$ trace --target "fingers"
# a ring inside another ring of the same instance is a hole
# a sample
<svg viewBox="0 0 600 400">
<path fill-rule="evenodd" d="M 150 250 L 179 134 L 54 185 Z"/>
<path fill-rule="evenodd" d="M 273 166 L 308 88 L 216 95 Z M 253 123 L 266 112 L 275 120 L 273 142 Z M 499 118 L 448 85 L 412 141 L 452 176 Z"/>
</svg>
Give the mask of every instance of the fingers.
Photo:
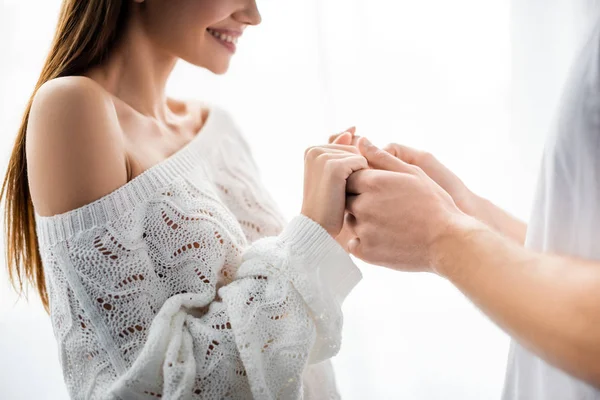
<svg viewBox="0 0 600 400">
<path fill-rule="evenodd" d="M 332 143 L 340 136 L 346 133 L 350 133 L 351 136 L 354 137 L 356 130 L 355 126 L 350 128 L 341 133 L 332 135 L 329 138 L 328 143 Z"/>
<path fill-rule="evenodd" d="M 353 140 L 352 134 L 348 132 L 346 132 L 336 137 L 332 144 L 343 145 L 351 145 Z"/>
<path fill-rule="evenodd" d="M 345 180 L 348 176 L 357 171 L 368 168 L 368 162 L 363 156 L 346 153 L 325 153 L 322 155 L 324 164 L 322 173 L 329 174 L 337 170 Z M 338 178 L 338 173 L 334 173 L 334 177 Z"/>
<path fill-rule="evenodd" d="M 359 195 L 359 194 L 371 191 L 374 185 L 375 178 L 379 171 L 371 169 L 364 169 L 356 172 L 349 176 L 346 182 L 346 193 L 350 195 Z"/>
<path fill-rule="evenodd" d="M 358 143 L 358 147 L 361 153 L 368 161 L 371 166 L 376 169 L 391 171 L 396 172 L 413 173 L 415 168 L 389 153 L 373 145 L 365 138 L 361 138 Z"/>
<path fill-rule="evenodd" d="M 418 165 L 418 161 L 421 151 L 402 145 L 391 143 L 384 147 L 383 149 L 392 155 L 396 157 L 409 164 Z"/>
<path fill-rule="evenodd" d="M 339 144 L 328 144 L 330 145 L 315 146 L 308 148 L 305 152 L 305 159 L 309 158 L 313 159 L 325 153 L 345 153 L 343 154 L 351 153 L 362 156 L 359 150 L 355 146 Z"/>
<path fill-rule="evenodd" d="M 302 213 L 325 228 L 330 235 L 334 237 L 338 236 L 343 226 L 345 206 L 346 184 L 348 177 L 358 170 L 368 168 L 368 161 L 353 146 L 331 145 L 310 148 L 306 153 L 305 164 L 304 198 L 303 197 Z M 351 148 L 356 152 L 344 151 Z"/>
<path fill-rule="evenodd" d="M 347 144 L 354 146 L 357 146 L 359 140 L 361 136 L 357 135 L 353 135 L 347 143 L 345 138 L 343 143 L 339 143 L 339 138 L 344 135 L 349 133 L 345 133 L 341 135 L 335 135 L 330 138 L 330 142 L 330 143 Z M 334 141 L 332 143 L 331 138 L 336 138 L 332 140 Z"/>
<path fill-rule="evenodd" d="M 418 167 L 424 170 L 428 169 L 439 163 L 435 157 L 430 153 L 399 144 L 392 143 L 388 145 L 383 149 L 396 157 L 407 163 Z"/>
<path fill-rule="evenodd" d="M 365 170 L 368 169 L 368 164 L 367 160 L 363 156 L 357 155 L 349 156 L 343 160 L 340 160 L 350 169 L 344 172 L 344 178 L 347 179 L 351 174 L 361 170 Z"/>
</svg>

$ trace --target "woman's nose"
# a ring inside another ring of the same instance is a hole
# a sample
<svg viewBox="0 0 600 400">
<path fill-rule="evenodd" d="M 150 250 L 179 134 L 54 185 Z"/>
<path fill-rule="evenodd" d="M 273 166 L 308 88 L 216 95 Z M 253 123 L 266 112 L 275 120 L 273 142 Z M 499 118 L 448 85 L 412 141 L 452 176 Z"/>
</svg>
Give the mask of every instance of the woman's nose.
<svg viewBox="0 0 600 400">
<path fill-rule="evenodd" d="M 234 15 L 235 19 L 247 25 L 257 25 L 261 23 L 262 19 L 255 0 L 249 0 L 244 8 Z"/>
</svg>

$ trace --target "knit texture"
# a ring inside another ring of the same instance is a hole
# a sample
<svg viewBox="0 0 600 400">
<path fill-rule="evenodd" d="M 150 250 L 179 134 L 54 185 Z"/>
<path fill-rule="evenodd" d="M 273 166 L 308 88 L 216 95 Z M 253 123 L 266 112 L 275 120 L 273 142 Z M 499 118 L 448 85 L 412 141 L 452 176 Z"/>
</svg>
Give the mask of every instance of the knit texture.
<svg viewBox="0 0 600 400">
<path fill-rule="evenodd" d="M 362 276 L 348 255 L 322 227 L 305 216 L 297 216 L 286 225 L 281 214 L 263 186 L 248 146 L 229 114 L 213 106 L 202 130 L 182 149 L 113 192 L 83 207 L 50 217 L 36 215 L 36 229 L 49 293 L 51 318 L 65 380 L 72 399 L 293 399 L 334 399 L 338 396 L 330 360 L 340 349 L 342 321 L 341 303 Z"/>
</svg>

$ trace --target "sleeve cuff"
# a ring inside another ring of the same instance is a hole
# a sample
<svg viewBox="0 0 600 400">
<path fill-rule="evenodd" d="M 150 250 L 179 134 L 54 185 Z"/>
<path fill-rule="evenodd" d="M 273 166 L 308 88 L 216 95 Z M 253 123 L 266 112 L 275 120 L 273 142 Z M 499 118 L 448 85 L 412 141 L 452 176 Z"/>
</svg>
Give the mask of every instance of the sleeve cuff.
<svg viewBox="0 0 600 400">
<path fill-rule="evenodd" d="M 330 289 L 331 293 L 340 306 L 346 297 L 362 278 L 362 274 L 349 255 L 329 233 L 319 224 L 304 215 L 299 215 L 292 219 L 281 234 L 280 238 L 291 250 L 296 255 L 301 257 L 303 262 L 298 264 L 307 271 L 308 275 L 312 275 L 316 272 L 321 284 Z"/>
</svg>

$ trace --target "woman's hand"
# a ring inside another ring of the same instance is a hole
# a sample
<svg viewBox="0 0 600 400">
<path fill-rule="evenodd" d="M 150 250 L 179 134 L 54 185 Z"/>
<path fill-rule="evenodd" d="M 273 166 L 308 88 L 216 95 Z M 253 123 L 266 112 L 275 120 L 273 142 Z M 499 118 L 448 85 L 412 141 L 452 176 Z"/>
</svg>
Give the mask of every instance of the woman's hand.
<svg viewBox="0 0 600 400">
<path fill-rule="evenodd" d="M 332 144 L 312 147 L 305 151 L 305 167 L 304 196 L 302 208 L 302 214 L 310 218 L 321 225 L 332 237 L 337 238 L 343 228 L 346 200 L 346 180 L 353 173 L 359 170 L 368 168 L 367 160 L 362 156 L 357 148 L 351 145 L 353 132 L 347 132 L 338 136 Z M 344 242 L 343 247 L 347 248 Z"/>
<path fill-rule="evenodd" d="M 351 227 L 352 219 L 352 215 L 346 211 L 345 214 L 343 226 L 341 231 L 335 239 L 345 250 L 349 252 L 348 244 L 353 240 L 357 238 L 357 235 Z M 329 143 L 342 144 L 346 145 L 357 146 L 360 136 L 356 135 L 356 127 L 351 127 L 344 132 L 330 136 L 329 139 Z"/>
<path fill-rule="evenodd" d="M 343 135 L 349 133 L 351 134 L 351 139 L 348 144 L 353 145 L 351 146 L 356 146 L 360 137 L 361 136 L 356 135 L 356 127 L 352 127 L 341 133 L 332 135 L 331 135 L 328 142 L 329 144 L 336 143 L 337 143 L 337 139 L 338 139 Z"/>
</svg>

